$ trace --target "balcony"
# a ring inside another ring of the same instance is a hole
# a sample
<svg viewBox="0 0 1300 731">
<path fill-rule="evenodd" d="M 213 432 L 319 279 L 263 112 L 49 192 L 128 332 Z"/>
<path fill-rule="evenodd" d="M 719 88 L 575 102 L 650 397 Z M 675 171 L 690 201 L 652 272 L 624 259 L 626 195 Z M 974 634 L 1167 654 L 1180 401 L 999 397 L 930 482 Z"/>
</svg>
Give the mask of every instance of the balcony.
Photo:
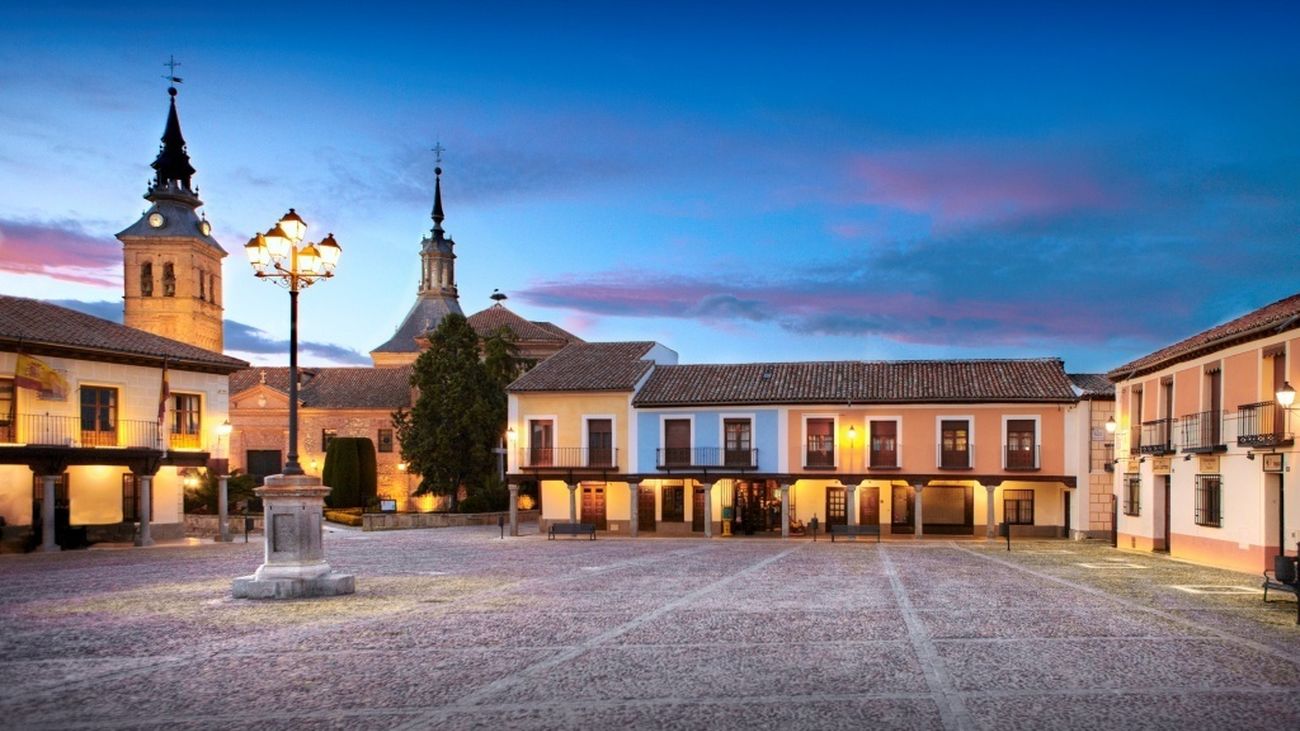
<svg viewBox="0 0 1300 731">
<path fill-rule="evenodd" d="M 1287 428 L 1286 411 L 1282 409 L 1273 400 L 1238 406 L 1238 445 L 1252 448 L 1265 447 L 1288 446 L 1294 443 L 1294 434 Z"/>
<path fill-rule="evenodd" d="M 1178 420 L 1179 444 L 1183 452 L 1210 452 L 1227 450 L 1222 440 L 1223 434 L 1223 415 L 1222 411 L 1212 410 L 1185 416 Z"/>
<path fill-rule="evenodd" d="M 756 469 L 758 464 L 758 449 L 729 449 L 714 447 L 679 447 L 677 448 L 660 448 L 656 450 L 656 465 L 658 469 L 687 468 L 718 468 L 742 470 Z"/>
<path fill-rule="evenodd" d="M 0 442 L 9 445 L 72 448 L 121 448 L 160 449 L 158 423 L 146 420 L 118 420 L 113 429 L 84 429 L 80 416 L 62 416 L 19 414 L 15 421 L 0 428 Z"/>
<path fill-rule="evenodd" d="M 1040 469 L 1040 455 L 1041 445 L 1035 445 L 1031 448 L 1027 448 L 1010 445 L 1004 445 L 1005 465 L 1004 469 L 1008 471 L 1035 471 Z"/>
<path fill-rule="evenodd" d="M 519 466 L 526 469 L 547 468 L 615 468 L 618 463 L 618 450 L 614 448 L 535 447 L 537 448 L 521 448 L 519 454 Z"/>
<path fill-rule="evenodd" d="M 1141 454 L 1163 455 L 1173 453 L 1172 432 L 1173 420 L 1168 418 L 1142 422 L 1139 449 Z"/>
<path fill-rule="evenodd" d="M 188 434 L 180 433 L 171 433 L 169 436 L 169 444 L 171 449 L 180 450 L 197 450 L 201 448 L 201 436 L 197 433 Z"/>
<path fill-rule="evenodd" d="M 973 444 L 961 449 L 945 449 L 943 444 L 939 442 L 936 446 L 936 463 L 940 469 L 949 469 L 956 470 L 971 469 L 973 462 Z"/>
<path fill-rule="evenodd" d="M 868 464 L 870 469 L 900 469 L 897 450 L 893 450 L 871 450 L 869 453 L 869 459 Z"/>
</svg>

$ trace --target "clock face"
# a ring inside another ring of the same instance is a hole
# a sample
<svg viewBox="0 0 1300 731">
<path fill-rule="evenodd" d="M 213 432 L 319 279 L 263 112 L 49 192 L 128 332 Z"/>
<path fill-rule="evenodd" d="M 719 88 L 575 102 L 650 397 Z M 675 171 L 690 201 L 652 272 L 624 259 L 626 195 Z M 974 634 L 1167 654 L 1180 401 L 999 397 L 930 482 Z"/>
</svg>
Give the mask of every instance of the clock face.
<svg viewBox="0 0 1300 731">
<path fill-rule="evenodd" d="M 153 212 L 148 217 L 148 222 L 151 227 L 156 228 L 160 228 L 165 224 L 165 220 L 162 214 L 157 212 Z"/>
<path fill-rule="evenodd" d="M 206 236 L 210 235 L 211 231 L 211 226 L 209 222 L 204 220 L 199 223 L 199 229 L 202 235 Z"/>
</svg>

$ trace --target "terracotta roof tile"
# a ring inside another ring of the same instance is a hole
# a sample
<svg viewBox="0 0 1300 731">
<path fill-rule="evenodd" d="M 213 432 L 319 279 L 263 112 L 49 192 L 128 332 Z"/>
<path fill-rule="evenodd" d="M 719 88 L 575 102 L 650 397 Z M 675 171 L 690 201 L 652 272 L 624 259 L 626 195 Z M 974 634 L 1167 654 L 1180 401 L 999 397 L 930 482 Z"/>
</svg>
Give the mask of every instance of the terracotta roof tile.
<svg viewBox="0 0 1300 731">
<path fill-rule="evenodd" d="M 644 358 L 655 342 L 632 342 L 577 343 L 569 345 L 530 370 L 510 385 L 508 390 L 514 392 L 560 391 L 632 391 L 653 364 Z"/>
<path fill-rule="evenodd" d="M 387 368 L 355 367 L 300 368 L 301 384 L 299 388 L 299 399 L 305 407 L 326 408 L 367 408 L 392 410 L 411 407 L 412 403 L 410 381 L 412 366 Z M 288 367 L 264 367 L 241 370 L 231 375 L 230 392 L 232 396 L 252 388 L 260 383 L 264 373 L 266 385 L 273 389 L 287 394 L 289 384 Z"/>
<path fill-rule="evenodd" d="M 26 298 L 0 295 L 0 339 L 16 343 L 21 341 L 32 347 L 43 345 L 66 349 L 105 352 L 121 356 L 131 356 L 169 360 L 171 367 L 183 370 L 187 367 L 228 373 L 248 366 L 247 362 L 50 303 Z"/>
<path fill-rule="evenodd" d="M 1298 293 L 1199 333 L 1111 370 L 1105 375 L 1113 381 L 1123 380 L 1134 374 L 1151 371 L 1241 342 L 1256 338 L 1261 338 L 1282 330 L 1300 327 L 1300 293 Z"/>
<path fill-rule="evenodd" d="M 503 305 L 497 303 L 468 317 L 468 322 L 481 337 L 493 334 L 502 327 L 509 328 L 518 340 L 537 340 L 566 342 L 583 342 L 579 338 L 549 323 L 528 321 Z"/>
<path fill-rule="evenodd" d="M 1080 392 L 1082 398 L 1099 399 L 1114 398 L 1115 393 L 1114 384 L 1103 374 L 1081 373 L 1067 375 L 1072 383 Z"/>
<path fill-rule="evenodd" d="M 658 366 L 633 402 L 637 406 L 657 406 L 731 404 L 1005 402 L 1073 402 L 1077 398 L 1060 360 L 1055 359 L 1021 360 L 911 361 L 876 362 L 850 361 Z"/>
</svg>

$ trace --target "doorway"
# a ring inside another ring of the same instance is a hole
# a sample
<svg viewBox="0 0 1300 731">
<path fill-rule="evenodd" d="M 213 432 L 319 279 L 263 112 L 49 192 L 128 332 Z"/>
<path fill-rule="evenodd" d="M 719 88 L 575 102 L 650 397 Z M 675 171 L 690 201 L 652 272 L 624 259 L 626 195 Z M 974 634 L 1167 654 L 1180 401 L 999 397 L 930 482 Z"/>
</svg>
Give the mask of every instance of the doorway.
<svg viewBox="0 0 1300 731">
<path fill-rule="evenodd" d="M 741 481 L 734 484 L 732 530 L 734 534 L 752 535 L 764 532 L 779 531 L 781 526 L 781 506 L 779 492 L 774 483 L 770 481 Z"/>
<path fill-rule="evenodd" d="M 827 486 L 826 491 L 826 525 L 828 530 L 830 525 L 847 525 L 847 507 L 846 488 L 838 486 Z"/>
<path fill-rule="evenodd" d="M 1063 491 L 1063 537 L 1067 538 L 1071 537 L 1071 491 L 1067 489 Z"/>
<path fill-rule="evenodd" d="M 914 533 L 914 522 L 913 505 L 915 490 L 911 485 L 893 485 L 891 493 L 891 533 Z"/>
<path fill-rule="evenodd" d="M 655 510 L 656 506 L 654 487 L 639 487 L 637 494 L 638 506 L 638 530 L 653 532 L 656 528 Z"/>
<path fill-rule="evenodd" d="M 930 485 L 923 492 L 924 507 L 923 512 L 924 532 L 928 534 L 947 535 L 974 535 L 973 487 Z"/>
<path fill-rule="evenodd" d="M 281 452 L 277 450 L 246 450 L 246 466 L 247 474 L 253 477 L 257 486 L 263 485 L 265 477 L 281 473 Z"/>
<path fill-rule="evenodd" d="M 705 492 L 704 488 L 696 485 L 693 489 L 692 530 L 692 532 L 704 532 Z"/>
<path fill-rule="evenodd" d="M 1156 548 L 1157 551 L 1170 552 L 1171 526 L 1171 489 L 1169 476 L 1162 476 L 1157 478 L 1159 482 L 1157 493 L 1160 497 L 1162 509 L 1159 518 L 1162 522 L 1162 545 Z"/>
<path fill-rule="evenodd" d="M 858 491 L 859 507 L 859 524 L 864 525 L 880 525 L 880 496 L 879 487 L 859 487 Z"/>
<path fill-rule="evenodd" d="M 593 524 L 597 530 L 607 530 L 605 507 L 605 485 L 583 484 L 582 490 L 581 522 Z"/>
</svg>

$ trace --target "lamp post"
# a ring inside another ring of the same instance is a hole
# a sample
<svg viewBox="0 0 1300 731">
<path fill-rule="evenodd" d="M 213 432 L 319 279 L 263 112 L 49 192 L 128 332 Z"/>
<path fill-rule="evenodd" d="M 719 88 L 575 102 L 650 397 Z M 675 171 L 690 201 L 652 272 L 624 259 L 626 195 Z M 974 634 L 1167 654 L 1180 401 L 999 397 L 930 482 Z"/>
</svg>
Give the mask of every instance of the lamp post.
<svg viewBox="0 0 1300 731">
<path fill-rule="evenodd" d="M 216 432 L 218 439 L 218 448 L 220 472 L 218 476 L 218 511 L 219 525 L 218 542 L 231 542 L 228 521 L 228 507 L 229 451 L 230 447 L 229 438 L 232 431 L 232 426 L 228 419 L 216 428 Z M 222 445 L 224 440 L 225 446 L 224 451 Z"/>
<path fill-rule="evenodd" d="M 290 296 L 289 412 L 288 449 L 286 463 L 281 474 L 268 477 L 256 493 L 263 499 L 265 527 L 265 561 L 253 575 L 236 578 L 233 587 L 233 595 L 246 598 L 284 598 L 354 593 L 354 576 L 332 572 L 323 555 L 323 499 L 330 489 L 322 485 L 319 477 L 305 474 L 298 460 L 297 418 L 298 396 L 297 342 L 298 293 L 316 283 L 332 277 L 342 250 L 331 234 L 316 243 L 304 241 L 308 225 L 292 208 L 271 229 L 250 239 L 244 249 L 256 277 L 269 280 L 287 289 Z"/>
<path fill-rule="evenodd" d="M 1279 556 L 1285 557 L 1285 547 L 1286 543 L 1285 532 L 1284 486 L 1286 467 L 1285 452 L 1281 452 L 1280 456 L 1281 460 L 1279 476 Z M 1290 414 L 1297 393 L 1285 379 L 1282 387 L 1277 390 L 1275 394 L 1277 402 L 1284 412 L 1283 433 L 1283 439 L 1288 430 Z"/>
</svg>

